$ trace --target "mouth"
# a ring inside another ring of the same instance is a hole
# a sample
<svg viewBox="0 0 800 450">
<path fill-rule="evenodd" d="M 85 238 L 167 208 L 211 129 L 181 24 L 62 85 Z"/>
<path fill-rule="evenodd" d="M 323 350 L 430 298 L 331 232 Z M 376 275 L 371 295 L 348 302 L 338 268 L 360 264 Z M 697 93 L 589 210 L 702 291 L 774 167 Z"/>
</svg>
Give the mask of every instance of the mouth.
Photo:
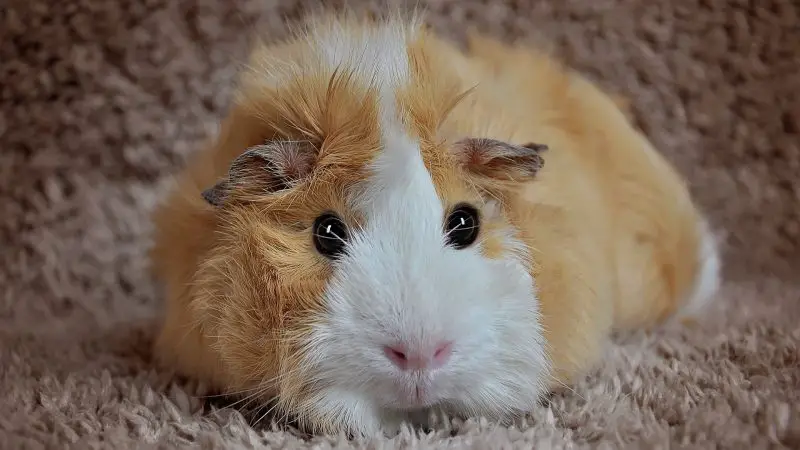
<svg viewBox="0 0 800 450">
<path fill-rule="evenodd" d="M 406 383 L 398 387 L 395 406 L 401 409 L 413 410 L 430 407 L 437 403 L 440 399 L 435 395 L 435 390 L 430 382 L 417 379 L 412 382 Z"/>
</svg>

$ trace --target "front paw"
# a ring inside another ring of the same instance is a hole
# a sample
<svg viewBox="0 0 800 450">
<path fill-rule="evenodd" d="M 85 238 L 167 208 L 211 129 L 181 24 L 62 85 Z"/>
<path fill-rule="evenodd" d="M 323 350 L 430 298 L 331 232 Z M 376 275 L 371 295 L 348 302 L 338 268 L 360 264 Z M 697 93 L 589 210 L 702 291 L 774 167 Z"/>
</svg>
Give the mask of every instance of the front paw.
<svg viewBox="0 0 800 450">
<path fill-rule="evenodd" d="M 413 427 L 413 425 L 405 414 L 398 412 L 386 411 L 381 414 L 380 423 L 381 432 L 385 437 L 390 438 L 396 436 L 401 432 L 403 428 L 408 428 Z"/>
<path fill-rule="evenodd" d="M 351 423 L 348 427 L 351 431 L 350 435 L 353 437 L 370 438 L 378 438 L 383 439 L 395 437 L 405 428 L 413 427 L 406 415 L 398 412 L 386 411 L 381 411 L 377 409 L 369 417 L 361 416 L 361 421 L 357 423 Z"/>
<path fill-rule="evenodd" d="M 344 433 L 351 438 L 389 438 L 398 434 L 407 422 L 406 414 L 396 411 L 388 410 L 378 407 L 371 401 L 358 394 L 341 390 L 330 390 L 317 397 L 313 403 L 314 407 L 307 411 L 304 422 L 318 433 L 333 434 Z"/>
</svg>

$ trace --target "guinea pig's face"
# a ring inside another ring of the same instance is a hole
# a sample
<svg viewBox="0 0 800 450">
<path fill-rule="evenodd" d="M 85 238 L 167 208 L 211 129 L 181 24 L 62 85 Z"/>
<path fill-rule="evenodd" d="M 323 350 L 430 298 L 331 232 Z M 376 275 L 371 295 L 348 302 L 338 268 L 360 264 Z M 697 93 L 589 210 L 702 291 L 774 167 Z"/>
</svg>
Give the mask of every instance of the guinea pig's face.
<svg viewBox="0 0 800 450">
<path fill-rule="evenodd" d="M 205 275 L 220 291 L 205 304 L 215 342 L 233 386 L 278 394 L 282 407 L 314 427 L 333 429 L 345 427 L 357 432 L 379 427 L 382 416 L 437 406 L 453 411 L 498 416 L 534 405 L 540 394 L 547 367 L 534 283 L 530 275 L 526 249 L 506 219 L 499 202 L 481 192 L 471 174 L 492 180 L 503 174 L 533 172 L 541 165 L 538 146 L 521 147 L 490 140 L 468 139 L 455 143 L 423 147 L 409 139 L 398 140 L 319 170 L 320 151 L 306 142 L 273 142 L 250 149 L 232 163 L 229 179 L 205 193 L 207 200 L 220 208 L 222 237 L 214 255 L 204 264 Z"/>
<path fill-rule="evenodd" d="M 369 416 L 373 410 L 411 410 L 436 406 L 459 412 L 478 412 L 492 416 L 531 407 L 537 399 L 547 365 L 538 314 L 538 305 L 525 250 L 496 201 L 485 198 L 468 184 L 456 166 L 428 162 L 412 142 L 397 141 L 394 148 L 386 148 L 370 167 L 369 177 L 349 191 L 348 209 L 363 220 L 351 224 L 336 210 L 324 211 L 316 221 L 311 238 L 317 251 L 329 259 L 333 271 L 321 296 L 322 313 L 311 326 L 306 360 L 314 383 L 326 387 L 313 393 L 311 403 L 333 416 L 361 411 Z"/>
</svg>

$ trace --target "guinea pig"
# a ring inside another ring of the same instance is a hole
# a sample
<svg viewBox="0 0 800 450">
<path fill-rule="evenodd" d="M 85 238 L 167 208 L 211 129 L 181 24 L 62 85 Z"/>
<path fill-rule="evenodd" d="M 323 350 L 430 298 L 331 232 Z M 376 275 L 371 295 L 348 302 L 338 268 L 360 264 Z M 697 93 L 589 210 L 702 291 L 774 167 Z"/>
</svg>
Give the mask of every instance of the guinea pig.
<svg viewBox="0 0 800 450">
<path fill-rule="evenodd" d="M 165 318 L 154 348 L 159 362 L 183 375 L 206 382 L 223 393 L 239 393 L 263 404 L 274 401 L 276 410 L 313 433 L 390 434 L 425 411 L 502 421 L 529 413 L 547 392 L 573 384 L 597 366 L 614 331 L 643 329 L 699 313 L 719 289 L 721 264 L 716 237 L 679 173 L 633 125 L 621 102 L 544 50 L 472 33 L 464 47 L 437 35 L 419 16 L 396 15 L 366 20 L 345 12 L 311 16 L 285 40 L 256 43 L 236 82 L 235 93 L 217 136 L 192 158 L 154 214 L 153 270 L 166 294 Z"/>
</svg>

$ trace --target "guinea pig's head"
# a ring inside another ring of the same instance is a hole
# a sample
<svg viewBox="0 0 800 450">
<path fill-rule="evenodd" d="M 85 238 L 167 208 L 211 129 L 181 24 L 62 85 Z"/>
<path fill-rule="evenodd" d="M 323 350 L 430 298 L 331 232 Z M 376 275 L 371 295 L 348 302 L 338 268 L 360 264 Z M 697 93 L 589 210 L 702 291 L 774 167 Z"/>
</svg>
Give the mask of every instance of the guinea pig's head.
<svg viewBox="0 0 800 450">
<path fill-rule="evenodd" d="M 333 78 L 315 88 L 307 83 L 258 103 L 253 117 L 263 121 L 264 138 L 235 156 L 226 177 L 203 193 L 219 224 L 215 243 L 197 276 L 203 293 L 197 307 L 199 320 L 220 359 L 221 369 L 232 390 L 277 397 L 279 408 L 316 430 L 366 432 L 380 428 L 382 418 L 433 407 L 497 417 L 533 407 L 542 391 L 548 366 L 528 252 L 503 205 L 502 192 L 491 189 L 512 180 L 516 183 L 534 178 L 543 162 L 540 145 L 523 145 L 471 136 L 438 139 L 436 127 L 395 125 L 382 111 L 375 91 L 346 89 Z"/>
</svg>

